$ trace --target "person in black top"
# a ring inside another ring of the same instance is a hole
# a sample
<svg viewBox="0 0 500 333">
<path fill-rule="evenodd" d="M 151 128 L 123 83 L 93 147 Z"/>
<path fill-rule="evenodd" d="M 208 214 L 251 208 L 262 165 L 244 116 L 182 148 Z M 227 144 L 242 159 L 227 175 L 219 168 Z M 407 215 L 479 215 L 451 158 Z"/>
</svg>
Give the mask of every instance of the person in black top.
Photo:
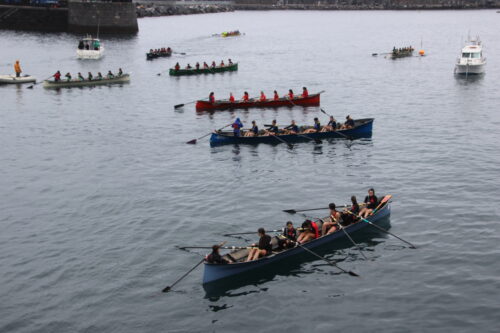
<svg viewBox="0 0 500 333">
<path fill-rule="evenodd" d="M 350 116 L 349 114 L 347 117 L 346 115 L 346 120 L 343 126 L 342 125 L 342 129 L 349 129 L 354 127 L 355 125 L 354 121 Z"/>
<path fill-rule="evenodd" d="M 330 119 L 327 125 L 322 128 L 321 132 L 334 131 L 336 130 L 337 126 L 337 124 L 335 118 L 332 116 L 330 116 Z"/>
<path fill-rule="evenodd" d="M 259 228 L 258 230 L 258 234 L 260 238 L 259 240 L 258 247 L 257 246 L 256 248 L 257 244 L 253 244 L 251 245 L 255 248 L 250 249 L 248 256 L 246 260 L 247 261 L 255 260 L 261 257 L 271 254 L 272 250 L 271 241 L 271 236 L 267 235 L 266 234 L 264 228 Z"/>
<path fill-rule="evenodd" d="M 275 118 L 272 122 L 271 126 L 267 129 L 265 135 L 277 135 L 279 132 L 278 126 L 277 126 Z"/>
<path fill-rule="evenodd" d="M 259 129 L 257 125 L 255 120 L 252 121 L 252 126 L 250 130 L 245 132 L 244 136 L 247 137 L 251 137 L 258 136 L 259 132 Z"/>
<path fill-rule="evenodd" d="M 294 247 L 297 236 L 297 231 L 294 227 L 292 222 L 288 221 L 285 228 L 283 228 L 283 233 L 280 239 L 279 240 L 279 246 L 281 249 Z"/>
<path fill-rule="evenodd" d="M 212 252 L 206 257 L 206 261 L 209 263 L 216 264 L 227 264 L 230 262 L 222 257 L 219 253 L 219 245 L 213 245 L 212 250 Z"/>
<path fill-rule="evenodd" d="M 294 134 L 298 134 L 299 130 L 298 126 L 296 124 L 295 120 L 292 120 L 290 126 L 289 124 L 286 128 L 285 126 L 285 134 L 289 134 L 287 135 Z"/>
<path fill-rule="evenodd" d="M 378 204 L 378 199 L 375 195 L 375 192 L 373 188 L 368 189 L 368 195 L 365 197 L 364 202 L 366 205 L 359 213 L 360 216 L 365 218 L 369 216 L 377 206 Z"/>
<path fill-rule="evenodd" d="M 351 196 L 351 202 L 352 204 L 349 210 L 347 207 L 344 212 L 341 213 L 343 222 L 341 224 L 342 226 L 346 226 L 354 223 L 358 221 L 359 219 L 355 216 L 349 213 L 348 210 L 357 215 L 359 214 L 360 209 L 356 196 Z"/>
</svg>

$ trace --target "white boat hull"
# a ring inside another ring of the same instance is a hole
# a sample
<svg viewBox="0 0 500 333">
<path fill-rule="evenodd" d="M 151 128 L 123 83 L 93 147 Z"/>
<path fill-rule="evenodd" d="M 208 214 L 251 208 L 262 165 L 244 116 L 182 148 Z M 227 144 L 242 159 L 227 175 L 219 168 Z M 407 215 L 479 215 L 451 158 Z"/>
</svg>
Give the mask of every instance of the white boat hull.
<svg viewBox="0 0 500 333">
<path fill-rule="evenodd" d="M 83 49 L 83 50 L 78 49 L 77 52 L 77 57 L 80 59 L 85 59 L 96 60 L 102 58 L 104 55 L 104 48 L 101 46 L 99 50 L 87 50 Z"/>
<path fill-rule="evenodd" d="M 474 75 L 483 74 L 484 72 L 484 68 L 485 64 L 456 64 L 455 69 L 455 74 L 464 75 Z"/>
<path fill-rule="evenodd" d="M 36 78 L 28 75 L 17 77 L 14 75 L 0 75 L 0 84 L 15 84 L 32 83 L 36 82 Z"/>
</svg>

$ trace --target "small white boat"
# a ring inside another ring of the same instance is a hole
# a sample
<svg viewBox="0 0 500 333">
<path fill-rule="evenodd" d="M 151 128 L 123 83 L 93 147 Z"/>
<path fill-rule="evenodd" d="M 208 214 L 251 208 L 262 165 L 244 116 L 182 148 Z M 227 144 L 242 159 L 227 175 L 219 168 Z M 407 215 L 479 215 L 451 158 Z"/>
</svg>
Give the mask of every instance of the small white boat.
<svg viewBox="0 0 500 333">
<path fill-rule="evenodd" d="M 94 59 L 94 60 L 102 58 L 104 55 L 104 47 L 98 38 L 93 38 L 89 35 L 86 37 L 80 40 L 78 46 L 77 51 L 77 55 L 79 59 Z"/>
<path fill-rule="evenodd" d="M 14 75 L 0 75 L 0 84 L 15 84 L 32 83 L 36 82 L 36 78 L 34 76 L 26 75 L 18 77 Z"/>
<path fill-rule="evenodd" d="M 486 62 L 486 58 L 483 57 L 483 50 L 479 36 L 474 41 L 469 38 L 461 52 L 461 56 L 457 60 L 455 67 L 454 73 L 461 75 L 472 75 L 483 74 L 485 69 Z"/>
</svg>

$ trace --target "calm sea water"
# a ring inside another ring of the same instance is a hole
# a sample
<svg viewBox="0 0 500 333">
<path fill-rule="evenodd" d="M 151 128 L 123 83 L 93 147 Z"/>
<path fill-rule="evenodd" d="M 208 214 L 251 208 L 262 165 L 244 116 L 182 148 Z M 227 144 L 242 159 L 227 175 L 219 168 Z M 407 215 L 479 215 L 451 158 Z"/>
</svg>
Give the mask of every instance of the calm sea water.
<svg viewBox="0 0 500 333">
<path fill-rule="evenodd" d="M 476 11 L 248 12 L 140 19 L 140 33 L 133 37 L 102 37 L 107 56 L 98 62 L 75 60 L 77 36 L 0 31 L 1 73 L 11 72 L 14 59 L 20 59 L 24 71 L 43 79 L 57 70 L 74 73 L 122 68 L 133 73 L 130 85 L 53 91 L 10 86 L 0 87 L 1 106 L 0 119 L 0 332 L 282 332 L 333 331 L 442 332 L 499 331 L 500 275 L 499 143 L 500 15 L 493 10 Z M 299 224 L 302 217 L 285 215 L 281 209 L 317 207 L 333 201 L 343 205 L 353 193 L 362 198 L 372 185 L 380 193 L 394 195 L 390 231 L 418 245 L 414 251 L 396 239 L 377 234 L 356 237 L 372 260 L 363 260 L 355 248 L 346 245 L 320 252 L 362 276 L 355 279 L 307 255 L 239 283 L 224 285 L 210 292 L 201 286 L 201 266 L 166 295 L 160 292 L 200 260 L 203 251 L 189 253 L 176 249 L 176 245 L 207 245 L 226 240 L 228 245 L 244 245 L 246 240 L 225 238 L 223 233 L 280 227 L 288 218 Z M 219 97 L 273 91 L 299 90 L 304 84 L 312 92 L 323 90 L 322 106 L 337 117 L 376 117 L 372 140 L 349 142 L 300 143 L 292 151 L 281 145 L 210 147 L 206 139 L 193 146 L 184 143 L 239 118 L 246 124 L 255 119 L 260 125 L 277 118 L 278 123 L 311 123 L 315 116 L 327 121 L 317 108 L 237 111 L 197 115 L 192 103 L 175 112 L 172 105 L 206 97 L 211 90 Z M 476 79 L 458 79 L 453 76 L 453 64 L 469 30 L 484 41 L 488 74 Z M 229 59 L 240 62 L 238 73 L 197 77 L 171 78 L 161 73 L 176 63 Z M 393 46 L 421 45 L 428 55 L 394 61 L 370 54 L 390 51 Z M 146 62 L 145 51 L 165 45 L 188 55 Z M 239 38 L 211 38 L 211 34 L 236 28 L 247 34 Z"/>
</svg>

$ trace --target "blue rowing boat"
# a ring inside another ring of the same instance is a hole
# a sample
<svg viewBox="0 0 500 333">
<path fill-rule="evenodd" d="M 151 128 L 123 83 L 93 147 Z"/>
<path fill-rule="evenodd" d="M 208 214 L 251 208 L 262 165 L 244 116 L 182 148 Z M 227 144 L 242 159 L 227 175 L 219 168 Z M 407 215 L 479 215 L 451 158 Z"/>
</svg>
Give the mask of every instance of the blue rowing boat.
<svg viewBox="0 0 500 333">
<path fill-rule="evenodd" d="M 239 275 L 243 273 L 269 265 L 298 254 L 306 252 L 302 247 L 295 247 L 290 249 L 286 249 L 279 252 L 274 247 L 277 247 L 277 237 L 273 237 L 272 242 L 273 246 L 273 252 L 270 256 L 263 257 L 253 261 L 245 262 L 249 250 L 245 249 L 233 251 L 222 257 L 233 263 L 227 264 L 217 264 L 205 262 L 204 266 L 203 285 Z M 339 231 L 323 236 L 304 244 L 304 247 L 311 249 L 327 244 L 331 245 L 335 241 L 339 242 L 346 238 L 345 232 Z M 389 201 L 379 208 L 377 212 L 366 219 L 379 226 L 390 217 L 391 210 Z M 355 223 L 344 227 L 349 236 L 367 227 L 370 228 L 369 224 L 363 221 L 359 221 Z M 322 221 L 318 221 L 320 230 Z"/>
<path fill-rule="evenodd" d="M 305 142 L 324 139 L 336 138 L 347 139 L 370 138 L 372 135 L 372 130 L 374 118 L 367 118 L 354 120 L 355 124 L 353 128 L 341 130 L 322 132 L 303 134 L 271 135 L 262 135 L 250 137 L 240 136 L 238 137 L 234 135 L 232 131 L 217 131 L 212 134 L 210 140 L 211 146 L 216 146 L 228 144 L 257 144 L 262 143 L 271 144 Z M 300 126 L 301 131 L 311 128 L 313 126 Z"/>
</svg>

